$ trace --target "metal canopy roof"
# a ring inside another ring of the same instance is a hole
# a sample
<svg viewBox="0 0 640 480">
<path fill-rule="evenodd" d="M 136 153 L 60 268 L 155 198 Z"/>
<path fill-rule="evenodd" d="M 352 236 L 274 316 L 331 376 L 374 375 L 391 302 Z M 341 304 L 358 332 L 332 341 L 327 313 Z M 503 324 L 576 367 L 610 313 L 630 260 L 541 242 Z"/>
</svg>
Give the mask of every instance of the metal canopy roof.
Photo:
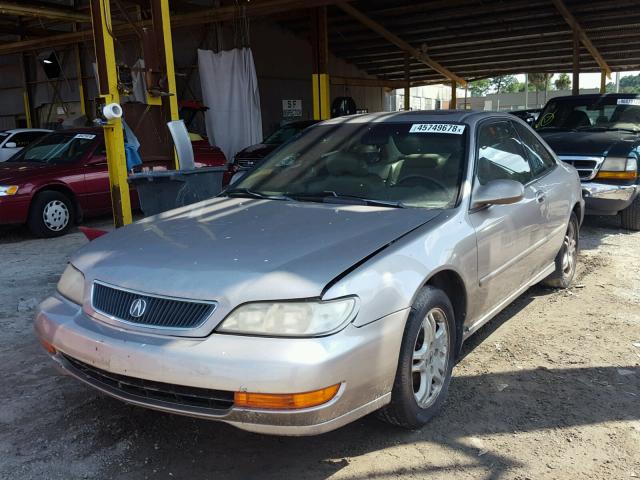
<svg viewBox="0 0 640 480">
<path fill-rule="evenodd" d="M 572 70 L 573 38 L 572 29 L 552 0 L 448 0 L 444 1 L 360 0 L 351 5 L 458 76 L 470 80 L 505 74 L 532 72 L 554 73 Z M 565 0 L 564 4 L 610 68 L 615 71 L 640 69 L 640 0 Z M 404 80 L 405 52 L 336 6 L 329 8 L 329 48 L 333 54 L 353 63 L 366 72 L 390 80 Z M 440 83 L 448 79 L 421 62 L 412 59 L 410 63 L 412 84 Z M 598 72 L 602 68 L 582 44 L 580 56 L 580 72 Z M 301 35 L 306 35 L 308 28 L 305 18 L 282 20 L 283 25 Z"/>
<path fill-rule="evenodd" d="M 640 69 L 640 0 L 359 0 L 355 1 L 309 0 L 254 0 L 245 3 L 248 17 L 270 16 L 295 34 L 305 37 L 310 35 L 309 7 L 328 5 L 329 49 L 336 56 L 354 64 L 362 70 L 384 80 L 402 82 L 405 78 L 405 51 L 411 52 L 410 68 L 412 84 L 433 84 L 456 79 L 471 80 L 505 74 L 571 71 L 573 59 L 573 27 L 581 33 L 580 72 L 595 72 L 609 69 L 616 71 Z M 24 50 L 45 46 L 64 45 L 88 40 L 89 32 L 87 1 L 77 2 L 78 8 L 71 8 L 72 0 L 18 2 L 0 0 L 0 54 L 21 51 L 20 39 L 26 43 Z M 236 1 L 224 0 L 219 8 L 211 8 L 209 0 L 171 0 L 173 28 L 233 19 Z M 132 30 L 123 17 L 118 24 L 114 23 L 118 34 L 127 35 Z M 148 3 L 141 0 L 119 0 L 119 3 L 132 7 Z M 74 34 L 71 30 L 71 22 L 81 22 L 81 31 Z M 44 10 L 40 16 L 36 9 Z"/>
</svg>

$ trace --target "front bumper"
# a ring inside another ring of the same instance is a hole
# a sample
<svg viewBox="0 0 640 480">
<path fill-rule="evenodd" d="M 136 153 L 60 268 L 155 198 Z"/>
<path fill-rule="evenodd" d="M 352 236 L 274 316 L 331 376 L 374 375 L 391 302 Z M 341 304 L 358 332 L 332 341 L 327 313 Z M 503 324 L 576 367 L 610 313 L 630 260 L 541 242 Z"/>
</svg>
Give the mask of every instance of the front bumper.
<svg viewBox="0 0 640 480">
<path fill-rule="evenodd" d="M 587 214 L 614 215 L 628 207 L 634 200 L 638 192 L 638 185 L 614 185 L 595 182 L 586 182 L 582 184 L 583 199 L 585 199 Z"/>
<path fill-rule="evenodd" d="M 0 224 L 6 225 L 17 224 L 22 224 L 26 223 L 28 215 L 30 203 L 30 197 L 22 195 L 18 195 L 14 196 L 4 196 L 0 197 Z"/>
<path fill-rule="evenodd" d="M 145 335 L 106 325 L 87 316 L 80 307 L 56 295 L 45 300 L 38 310 L 35 325 L 36 334 L 59 352 L 52 356 L 65 372 L 106 393 L 129 403 L 168 412 L 222 421 L 248 431 L 282 435 L 313 435 L 330 431 L 388 404 L 395 375 L 400 346 L 408 309 L 390 315 L 361 327 L 350 325 L 342 331 L 327 337 L 307 339 L 289 339 L 213 334 L 206 338 L 194 339 Z M 300 410 L 262 410 L 231 407 L 223 410 L 202 408 L 153 400 L 96 381 L 66 360 L 66 356 L 106 372 L 166 384 L 227 392 L 298 393 L 315 390 L 340 383 L 338 394 L 326 404 Z"/>
</svg>

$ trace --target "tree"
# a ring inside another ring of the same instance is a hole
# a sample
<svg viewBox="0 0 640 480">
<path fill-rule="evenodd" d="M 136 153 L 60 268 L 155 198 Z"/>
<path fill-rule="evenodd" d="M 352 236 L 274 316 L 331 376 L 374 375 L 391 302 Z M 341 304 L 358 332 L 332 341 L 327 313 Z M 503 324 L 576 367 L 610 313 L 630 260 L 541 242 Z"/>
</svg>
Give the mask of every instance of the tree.
<svg viewBox="0 0 640 480">
<path fill-rule="evenodd" d="M 483 79 L 477 80 L 469 83 L 469 88 L 472 96 L 485 96 L 488 92 L 490 88 L 490 83 L 488 79 Z"/>
<path fill-rule="evenodd" d="M 571 87 L 571 80 L 570 76 L 566 73 L 561 73 L 558 78 L 554 81 L 555 88 L 558 90 L 569 90 Z"/>
<path fill-rule="evenodd" d="M 494 77 L 489 80 L 492 90 L 497 94 L 505 92 L 510 92 L 517 91 L 517 86 L 518 82 L 515 76 L 511 75 L 500 76 Z"/>
<path fill-rule="evenodd" d="M 546 93 L 549 87 L 550 80 L 552 75 L 545 73 L 529 73 L 528 76 L 529 82 L 535 87 L 536 97 L 536 104 L 540 104 L 538 97 L 538 91 L 544 91 L 545 93 L 544 103 L 546 103 Z"/>
<path fill-rule="evenodd" d="M 622 77 L 620 80 L 620 92 L 627 93 L 640 93 L 640 74 L 633 75 Z"/>
</svg>

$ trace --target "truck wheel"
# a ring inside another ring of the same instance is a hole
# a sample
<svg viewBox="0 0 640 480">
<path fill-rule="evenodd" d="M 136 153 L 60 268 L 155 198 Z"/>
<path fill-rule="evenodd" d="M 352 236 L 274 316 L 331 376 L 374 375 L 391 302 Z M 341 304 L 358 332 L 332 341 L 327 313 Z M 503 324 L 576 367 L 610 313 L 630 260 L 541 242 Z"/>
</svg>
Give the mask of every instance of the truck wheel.
<svg viewBox="0 0 640 480">
<path fill-rule="evenodd" d="M 575 276 L 577 264 L 579 248 L 579 223 L 575 213 L 571 213 L 567 229 L 562 246 L 555 259 L 555 271 L 548 277 L 543 282 L 547 287 L 566 289 L 570 286 Z"/>
<path fill-rule="evenodd" d="M 620 212 L 622 227 L 626 229 L 636 231 L 640 230 L 640 195 L 637 195 L 632 204 L 625 209 Z"/>
<path fill-rule="evenodd" d="M 38 194 L 32 202 L 30 209 L 27 225 L 30 230 L 35 236 L 49 238 L 63 235 L 67 233 L 74 220 L 74 210 L 72 201 L 65 195 L 56 191 L 45 191 Z"/>
<path fill-rule="evenodd" d="M 455 357 L 456 333 L 453 309 L 450 300 L 444 292 L 428 285 L 419 294 L 409 315 L 403 337 L 397 371 L 392 392 L 391 403 L 378 412 L 379 417 L 386 422 L 405 428 L 412 429 L 420 428 L 439 412 L 446 398 Z"/>
</svg>

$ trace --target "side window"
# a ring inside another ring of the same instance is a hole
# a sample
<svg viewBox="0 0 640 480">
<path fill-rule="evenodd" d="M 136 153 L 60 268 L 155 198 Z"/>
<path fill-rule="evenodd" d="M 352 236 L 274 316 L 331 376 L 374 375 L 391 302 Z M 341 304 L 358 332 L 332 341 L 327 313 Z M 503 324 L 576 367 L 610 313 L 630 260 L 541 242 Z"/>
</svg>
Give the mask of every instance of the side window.
<svg viewBox="0 0 640 480">
<path fill-rule="evenodd" d="M 506 179 L 514 180 L 524 184 L 528 183 L 533 177 L 529 163 L 520 140 L 510 121 L 501 121 L 499 122 L 481 124 L 478 131 L 477 152 L 477 168 L 476 175 L 481 186 L 493 180 Z"/>
<path fill-rule="evenodd" d="M 93 153 L 93 156 L 106 156 L 107 152 L 106 151 L 106 146 L 104 142 L 105 141 L 101 141 L 99 145 L 96 148 Z"/>
<path fill-rule="evenodd" d="M 522 140 L 523 146 L 532 170 L 535 177 L 539 176 L 556 166 L 556 162 L 551 154 L 538 139 L 534 133 L 528 128 L 518 123 L 515 123 L 515 127 Z"/>
<path fill-rule="evenodd" d="M 10 138 L 8 142 L 15 142 L 17 147 L 21 148 L 25 147 L 45 134 L 47 132 L 25 132 L 21 133 L 17 133 Z"/>
</svg>

